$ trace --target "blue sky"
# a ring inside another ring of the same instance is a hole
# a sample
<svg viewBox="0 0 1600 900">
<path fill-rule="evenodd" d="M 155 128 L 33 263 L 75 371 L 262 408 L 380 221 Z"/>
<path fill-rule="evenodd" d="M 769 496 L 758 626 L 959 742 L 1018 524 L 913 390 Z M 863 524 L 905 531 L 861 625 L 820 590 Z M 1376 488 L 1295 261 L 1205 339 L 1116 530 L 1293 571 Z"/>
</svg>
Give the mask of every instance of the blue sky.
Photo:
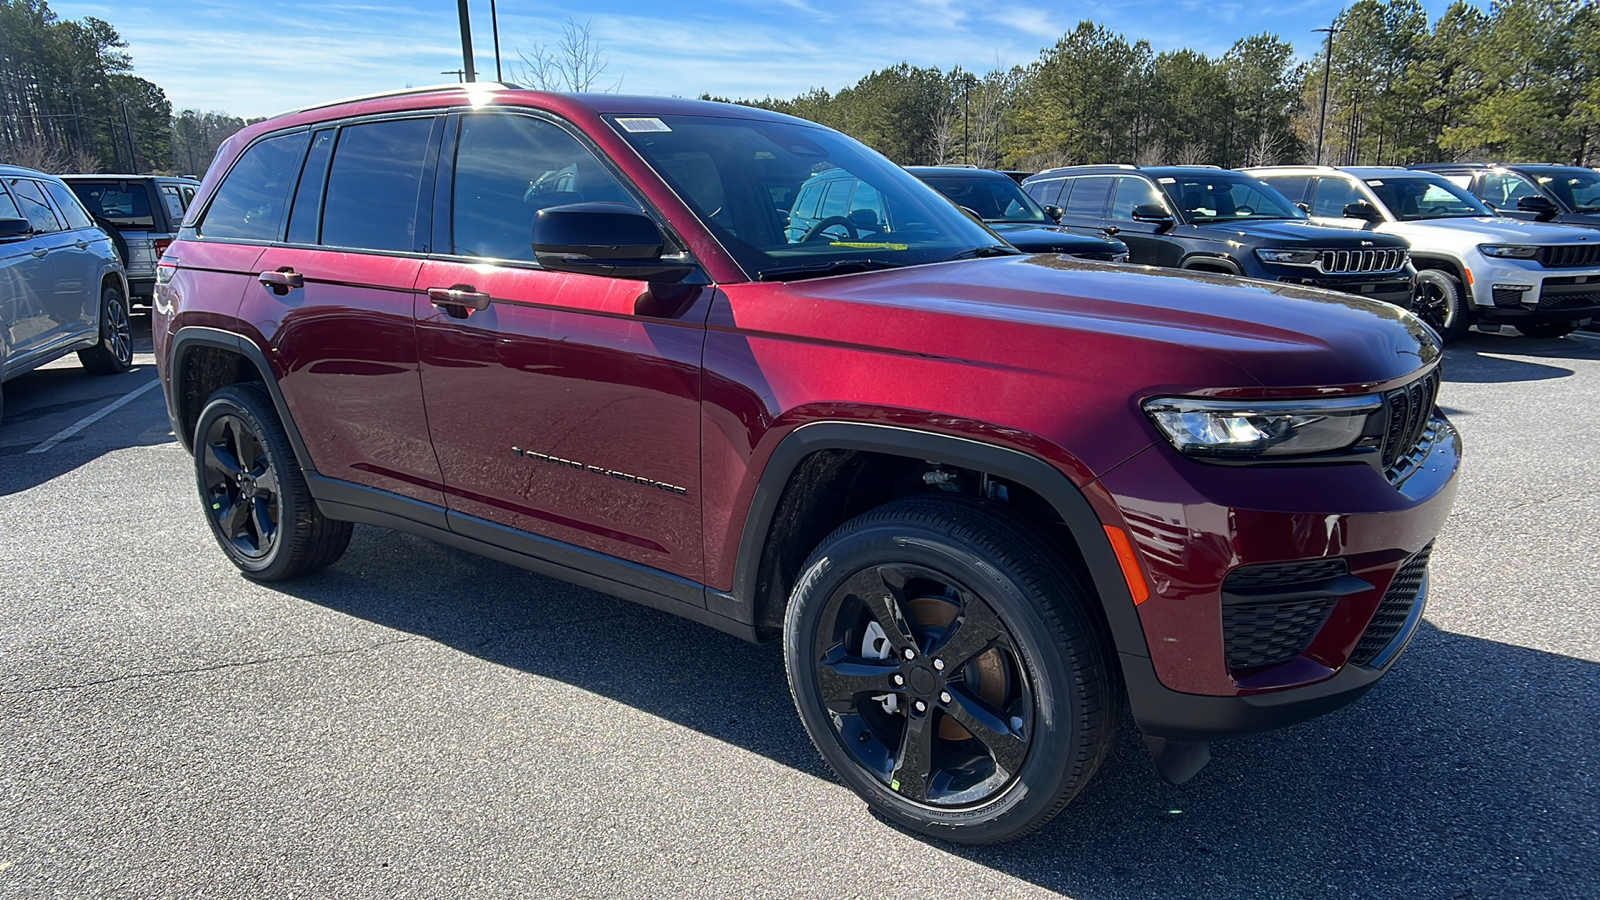
<svg viewBox="0 0 1600 900">
<path fill-rule="evenodd" d="M 735 97 L 792 96 L 816 86 L 838 91 L 872 70 L 898 63 L 986 71 L 996 66 L 1026 64 L 1082 19 L 1092 19 L 1134 39 L 1147 39 L 1157 51 L 1187 46 L 1215 56 L 1249 33 L 1276 32 L 1309 58 L 1321 28 L 1345 5 L 1339 0 L 1137 0 L 1040 3 L 1019 0 L 656 0 L 648 3 L 595 0 L 580 4 L 497 0 L 503 61 L 515 61 L 517 48 L 555 40 L 569 15 L 589 24 L 609 59 L 609 75 L 628 93 L 696 96 L 704 92 Z M 50 5 L 63 18 L 99 17 L 113 24 L 129 43 L 136 74 L 162 85 L 174 106 L 258 116 L 358 94 L 451 81 L 456 77 L 439 73 L 461 65 L 455 0 L 404 2 L 269 2 L 265 0 L 57 0 Z M 481 79 L 495 74 L 488 0 L 471 0 L 475 52 Z M 1443 11 L 1446 0 L 1423 0 L 1434 17 Z"/>
</svg>

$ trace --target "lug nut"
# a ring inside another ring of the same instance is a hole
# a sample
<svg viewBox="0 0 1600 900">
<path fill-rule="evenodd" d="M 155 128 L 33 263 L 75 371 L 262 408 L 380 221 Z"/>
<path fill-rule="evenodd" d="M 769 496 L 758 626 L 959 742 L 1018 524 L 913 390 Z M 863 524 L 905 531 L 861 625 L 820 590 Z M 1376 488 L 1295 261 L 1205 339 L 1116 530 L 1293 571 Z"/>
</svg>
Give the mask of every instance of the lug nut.
<svg viewBox="0 0 1600 900">
<path fill-rule="evenodd" d="M 916 700 L 913 705 L 916 712 L 921 713 L 925 713 L 927 710 L 927 706 L 922 700 Z"/>
<path fill-rule="evenodd" d="M 952 696 L 948 691 L 940 693 L 940 702 L 949 705 L 952 701 Z"/>
<path fill-rule="evenodd" d="M 916 655 L 914 650 L 910 648 L 906 648 L 903 652 L 903 655 L 906 660 L 910 660 L 914 659 Z"/>
<path fill-rule="evenodd" d="M 892 681 L 895 686 L 899 687 L 904 685 L 904 677 L 898 673 L 892 674 Z"/>
<path fill-rule="evenodd" d="M 942 659 L 936 658 L 933 662 L 934 668 L 939 671 L 943 671 L 945 667 L 945 663 Z"/>
</svg>

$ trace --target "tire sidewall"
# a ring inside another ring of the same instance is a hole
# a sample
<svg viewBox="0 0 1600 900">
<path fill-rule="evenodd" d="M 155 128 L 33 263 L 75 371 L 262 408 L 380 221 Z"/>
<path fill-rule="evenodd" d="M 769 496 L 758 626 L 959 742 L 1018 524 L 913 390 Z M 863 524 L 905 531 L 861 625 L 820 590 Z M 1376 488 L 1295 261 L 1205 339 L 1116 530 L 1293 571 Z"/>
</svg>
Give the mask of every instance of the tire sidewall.
<svg viewBox="0 0 1600 900">
<path fill-rule="evenodd" d="M 127 299 L 119 288 L 113 285 L 107 285 L 101 290 L 100 319 L 101 348 L 107 362 L 122 370 L 130 369 L 132 365 L 131 312 Z M 120 310 L 122 320 L 127 326 L 129 330 L 127 345 L 129 355 L 125 361 L 116 355 L 113 310 Z"/>
<path fill-rule="evenodd" d="M 1444 296 L 1445 305 L 1449 313 L 1449 322 L 1441 325 L 1438 330 L 1441 338 L 1446 343 L 1456 340 L 1467 331 L 1471 324 L 1471 314 L 1460 281 L 1449 273 L 1438 269 L 1424 269 L 1418 273 L 1419 290 L 1423 282 L 1431 283 L 1436 286 Z"/>
<path fill-rule="evenodd" d="M 884 521 L 826 541 L 800 575 L 784 621 L 784 656 L 792 692 L 803 724 L 827 762 L 845 783 L 887 817 L 914 830 L 965 843 L 1001 840 L 1051 811 L 1068 777 L 1071 755 L 1063 751 L 1078 744 L 1076 698 L 1066 689 L 1072 682 L 1067 658 L 1072 648 L 1052 646 L 1050 631 L 1027 591 L 991 560 L 951 536 L 917 523 Z M 1022 666 L 1031 682 L 1036 706 L 1029 754 L 1016 778 L 998 795 L 974 807 L 943 809 L 905 800 L 859 766 L 840 741 L 823 707 L 816 682 L 817 620 L 836 588 L 864 567 L 886 563 L 912 563 L 942 572 L 974 591 L 995 610 L 1010 631 Z"/>
<path fill-rule="evenodd" d="M 197 422 L 193 438 L 196 485 L 205 518 L 215 539 L 228 558 L 248 576 L 271 581 L 282 566 L 279 561 L 286 559 L 286 548 L 291 542 L 289 533 L 298 512 L 292 508 L 292 492 L 286 488 L 286 479 L 293 476 L 285 468 L 293 459 L 284 455 L 287 448 L 277 446 L 273 430 L 264 427 L 262 419 L 265 412 L 259 408 L 260 400 L 249 387 L 233 386 L 221 389 L 206 403 Z M 205 484 L 205 438 L 216 418 L 229 414 L 243 421 L 261 443 L 278 481 L 278 529 L 269 551 L 261 557 L 250 557 L 239 552 L 223 532 L 209 507 L 210 499 Z"/>
</svg>

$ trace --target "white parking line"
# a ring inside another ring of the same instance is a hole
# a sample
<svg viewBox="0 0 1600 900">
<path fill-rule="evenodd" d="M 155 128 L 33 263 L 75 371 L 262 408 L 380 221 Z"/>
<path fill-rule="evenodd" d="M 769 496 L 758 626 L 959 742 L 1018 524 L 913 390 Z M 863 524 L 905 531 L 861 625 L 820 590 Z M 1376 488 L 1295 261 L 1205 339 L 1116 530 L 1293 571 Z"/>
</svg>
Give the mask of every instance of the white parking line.
<svg viewBox="0 0 1600 900">
<path fill-rule="evenodd" d="M 159 385 L 159 380 L 152 380 L 75 423 L 28 451 L 29 455 L 47 452 L 61 442 L 69 438 L 152 389 Z"/>
</svg>

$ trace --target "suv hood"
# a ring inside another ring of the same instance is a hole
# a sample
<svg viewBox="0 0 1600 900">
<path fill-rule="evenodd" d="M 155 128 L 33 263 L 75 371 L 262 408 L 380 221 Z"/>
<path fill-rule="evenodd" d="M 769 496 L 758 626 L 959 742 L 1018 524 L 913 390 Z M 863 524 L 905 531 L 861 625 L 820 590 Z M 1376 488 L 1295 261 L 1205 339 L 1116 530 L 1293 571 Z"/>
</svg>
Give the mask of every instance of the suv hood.
<svg viewBox="0 0 1600 900">
<path fill-rule="evenodd" d="M 1273 247 L 1300 247 L 1326 249 L 1407 249 L 1405 241 L 1379 235 L 1352 235 L 1348 230 L 1324 226 L 1301 220 L 1260 220 L 1192 225 L 1202 236 L 1215 239 L 1233 240 L 1262 245 L 1270 241 Z"/>
<path fill-rule="evenodd" d="M 1499 217 L 1472 217 L 1415 221 L 1387 222 L 1380 226 L 1383 232 L 1409 237 L 1415 235 L 1419 250 L 1429 237 L 1437 238 L 1448 235 L 1453 241 L 1501 242 L 1510 243 L 1549 244 L 1589 243 L 1600 242 L 1600 236 L 1589 230 L 1566 225 L 1558 225 Z"/>
<path fill-rule="evenodd" d="M 1081 253 L 1118 254 L 1127 252 L 1126 245 L 1120 241 L 1073 233 L 1057 227 L 1023 223 L 986 222 L 987 226 L 1017 248 L 1032 253 Z"/>
</svg>

